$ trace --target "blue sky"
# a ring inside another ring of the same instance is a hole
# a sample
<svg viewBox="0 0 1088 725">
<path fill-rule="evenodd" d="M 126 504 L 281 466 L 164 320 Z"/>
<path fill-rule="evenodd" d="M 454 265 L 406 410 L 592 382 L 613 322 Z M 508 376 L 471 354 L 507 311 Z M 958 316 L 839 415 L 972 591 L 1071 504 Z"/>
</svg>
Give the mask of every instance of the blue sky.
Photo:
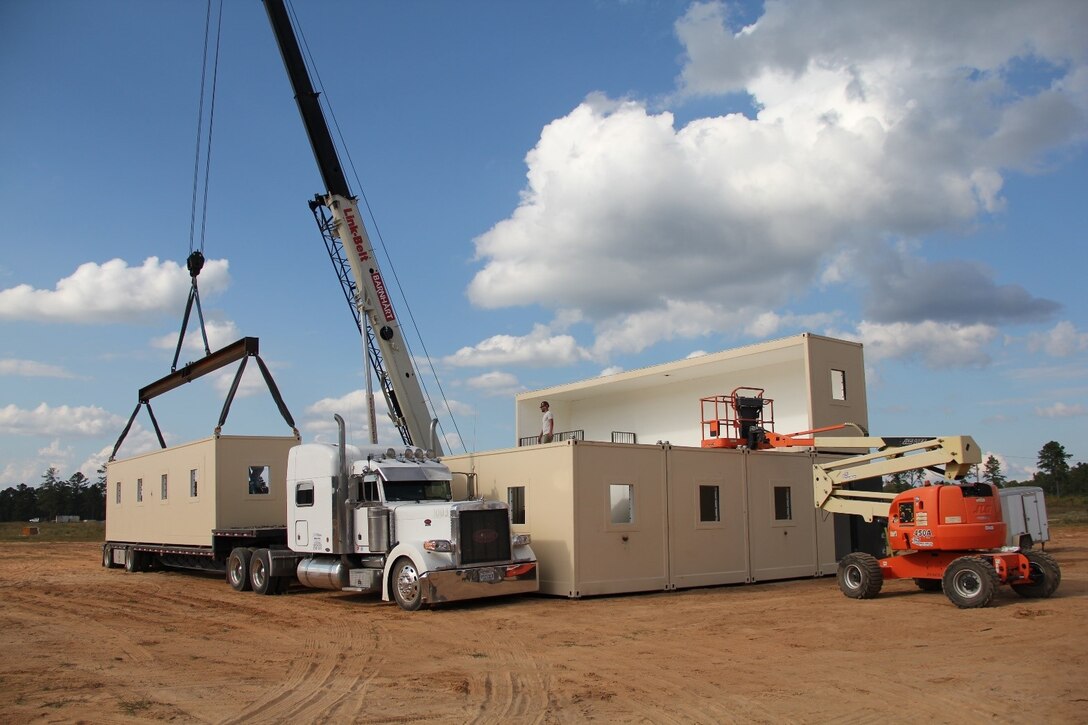
<svg viewBox="0 0 1088 725">
<path fill-rule="evenodd" d="M 1088 110 L 1088 6 L 1080 2 L 831 2 L 695 3 L 671 1 L 399 3 L 316 0 L 295 8 L 332 111 L 374 217 L 368 221 L 403 319 L 410 311 L 420 330 L 412 352 L 431 357 L 421 374 L 437 403 L 432 363 L 455 419 L 440 415 L 451 451 L 512 446 L 514 393 L 811 330 L 865 342 L 871 429 L 882 434 L 971 434 L 1017 478 L 1028 474 L 1043 443 L 1054 439 L 1085 461 L 1088 412 L 1088 323 L 1080 289 L 1085 262 Z M 0 486 L 37 482 L 48 465 L 93 476 L 135 406 L 138 388 L 168 373 L 186 296 L 205 6 L 197 2 L 13 0 L 0 4 L 0 244 Z M 306 204 L 321 184 L 261 2 L 230 0 L 224 6 L 203 249 L 209 262 L 199 281 L 214 346 L 255 335 L 306 440 L 331 439 L 333 411 L 346 415 L 355 439 L 365 436 L 361 344 Z M 202 380 L 152 402 L 169 443 L 212 434 L 229 373 Z M 248 375 L 224 433 L 288 434 L 258 379 Z M 155 447 L 144 412 L 120 455 Z"/>
</svg>

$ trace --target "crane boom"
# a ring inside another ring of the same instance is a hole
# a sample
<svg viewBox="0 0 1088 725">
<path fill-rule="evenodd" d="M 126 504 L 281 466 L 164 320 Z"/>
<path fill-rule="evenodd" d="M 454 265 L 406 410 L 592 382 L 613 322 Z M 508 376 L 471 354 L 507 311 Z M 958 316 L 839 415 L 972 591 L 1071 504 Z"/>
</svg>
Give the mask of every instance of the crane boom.
<svg viewBox="0 0 1088 725">
<path fill-rule="evenodd" d="M 311 205 L 342 286 L 361 332 L 365 336 L 367 351 L 386 400 L 391 418 L 406 444 L 431 446 L 438 456 L 442 451 L 434 432 L 437 421 L 432 416 L 414 367 L 355 198 L 351 193 L 328 126 L 309 76 L 284 0 L 265 0 L 265 5 L 295 96 L 296 102 L 327 192 L 314 200 L 324 209 Z"/>
</svg>

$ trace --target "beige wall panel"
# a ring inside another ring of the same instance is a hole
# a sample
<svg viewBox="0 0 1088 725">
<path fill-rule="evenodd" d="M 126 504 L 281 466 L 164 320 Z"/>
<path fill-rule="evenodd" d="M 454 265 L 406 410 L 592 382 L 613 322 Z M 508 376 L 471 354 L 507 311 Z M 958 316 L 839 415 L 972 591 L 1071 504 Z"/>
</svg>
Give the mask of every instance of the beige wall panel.
<svg viewBox="0 0 1088 725">
<path fill-rule="evenodd" d="M 287 451 L 299 441 L 292 437 L 263 437 L 223 436 L 205 439 L 113 462 L 107 465 L 107 540 L 187 546 L 211 546 L 213 528 L 283 525 L 286 517 L 285 490 Z M 248 495 L 248 465 L 269 466 L 269 494 Z M 166 475 L 167 497 L 162 498 L 162 478 Z M 196 496 L 192 495 L 191 479 L 195 470 Z M 142 481 L 142 500 L 138 500 L 138 481 Z M 118 484 L 121 488 L 120 503 L 117 494 Z"/>
<path fill-rule="evenodd" d="M 582 596 L 666 589 L 668 585 L 668 558 L 665 450 L 658 446 L 625 445 L 601 443 L 582 443 L 574 446 L 575 556 L 576 589 L 573 596 Z M 611 500 L 612 494 L 628 486 L 633 493 L 633 520 L 629 523 L 618 523 L 624 516 L 626 504 Z"/>
<path fill-rule="evenodd" d="M 669 519 L 669 550 L 671 583 L 678 588 L 682 588 L 744 582 L 748 580 L 748 541 L 745 480 L 745 457 L 744 452 L 695 448 L 672 448 L 668 453 Z M 718 494 L 716 512 L 712 495 L 700 506 L 700 487 L 709 487 Z"/>
<path fill-rule="evenodd" d="M 540 565 L 540 592 L 571 597 L 576 588 L 575 579 L 574 535 L 575 517 L 573 502 L 573 445 L 567 441 L 528 448 L 512 449 L 443 458 L 453 472 L 477 473 L 477 494 L 486 499 L 509 502 L 509 487 L 523 486 L 525 490 L 525 525 L 515 524 L 511 529 L 516 533 L 529 533 L 532 538 L 532 547 Z"/>
<path fill-rule="evenodd" d="M 861 344 L 810 335 L 808 339 L 808 374 L 811 397 L 809 402 L 814 428 L 849 422 L 868 427 L 867 404 L 863 350 Z M 844 400 L 835 399 L 843 391 L 837 391 L 832 381 L 832 370 L 842 371 L 846 396 Z M 855 435 L 849 432 L 844 435 Z"/>
<path fill-rule="evenodd" d="M 746 455 L 750 543 L 750 564 L 752 581 L 758 581 L 816 575 L 817 569 L 816 521 L 811 482 L 811 457 L 805 453 L 757 452 Z"/>
</svg>

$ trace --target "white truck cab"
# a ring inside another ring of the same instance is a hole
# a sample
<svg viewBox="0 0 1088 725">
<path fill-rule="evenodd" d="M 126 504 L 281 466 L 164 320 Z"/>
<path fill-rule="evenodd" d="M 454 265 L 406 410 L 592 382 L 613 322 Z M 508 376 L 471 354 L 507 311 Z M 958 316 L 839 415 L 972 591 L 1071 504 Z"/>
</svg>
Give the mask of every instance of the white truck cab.
<svg viewBox="0 0 1088 725">
<path fill-rule="evenodd" d="M 287 479 L 288 503 L 288 549 L 298 555 L 295 574 L 302 584 L 313 587 L 361 591 L 381 591 L 384 600 L 394 599 L 405 610 L 417 609 L 424 604 L 536 591 L 538 587 L 537 563 L 527 534 L 512 535 L 509 508 L 502 502 L 476 500 L 452 501 L 452 471 L 440 461 L 418 449 L 408 448 L 402 452 L 314 443 L 295 446 L 289 453 Z"/>
</svg>

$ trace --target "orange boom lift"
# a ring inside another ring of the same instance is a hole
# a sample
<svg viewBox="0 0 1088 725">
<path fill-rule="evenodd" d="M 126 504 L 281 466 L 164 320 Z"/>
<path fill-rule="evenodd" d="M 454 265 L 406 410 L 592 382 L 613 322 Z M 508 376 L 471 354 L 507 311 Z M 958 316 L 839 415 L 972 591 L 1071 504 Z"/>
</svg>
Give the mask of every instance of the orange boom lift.
<svg viewBox="0 0 1088 725">
<path fill-rule="evenodd" d="M 746 448 L 753 451 L 789 448 L 810 448 L 826 460 L 813 463 L 814 505 L 825 511 L 862 516 L 867 521 L 886 518 L 889 555 L 879 559 L 865 552 L 854 552 L 840 560 L 837 581 L 844 595 L 861 600 L 877 596 L 885 579 L 912 578 L 922 590 L 942 590 L 958 608 L 987 607 L 999 586 L 1006 583 L 1023 597 L 1050 597 L 1060 584 L 1061 574 L 1057 561 L 1045 552 L 1006 547 L 1006 527 L 996 486 L 964 481 L 973 466 L 981 463 L 981 450 L 970 436 L 936 436 L 897 438 L 869 436 L 862 427 L 848 423 L 789 434 L 774 433 L 773 403 L 760 388 L 740 387 L 729 394 L 701 398 L 703 448 Z M 948 481 L 914 488 L 898 494 L 850 488 L 857 481 L 923 469 L 936 473 Z M 851 428 L 858 436 L 822 436 L 818 434 Z M 865 452 L 850 455 L 843 450 Z"/>
</svg>

